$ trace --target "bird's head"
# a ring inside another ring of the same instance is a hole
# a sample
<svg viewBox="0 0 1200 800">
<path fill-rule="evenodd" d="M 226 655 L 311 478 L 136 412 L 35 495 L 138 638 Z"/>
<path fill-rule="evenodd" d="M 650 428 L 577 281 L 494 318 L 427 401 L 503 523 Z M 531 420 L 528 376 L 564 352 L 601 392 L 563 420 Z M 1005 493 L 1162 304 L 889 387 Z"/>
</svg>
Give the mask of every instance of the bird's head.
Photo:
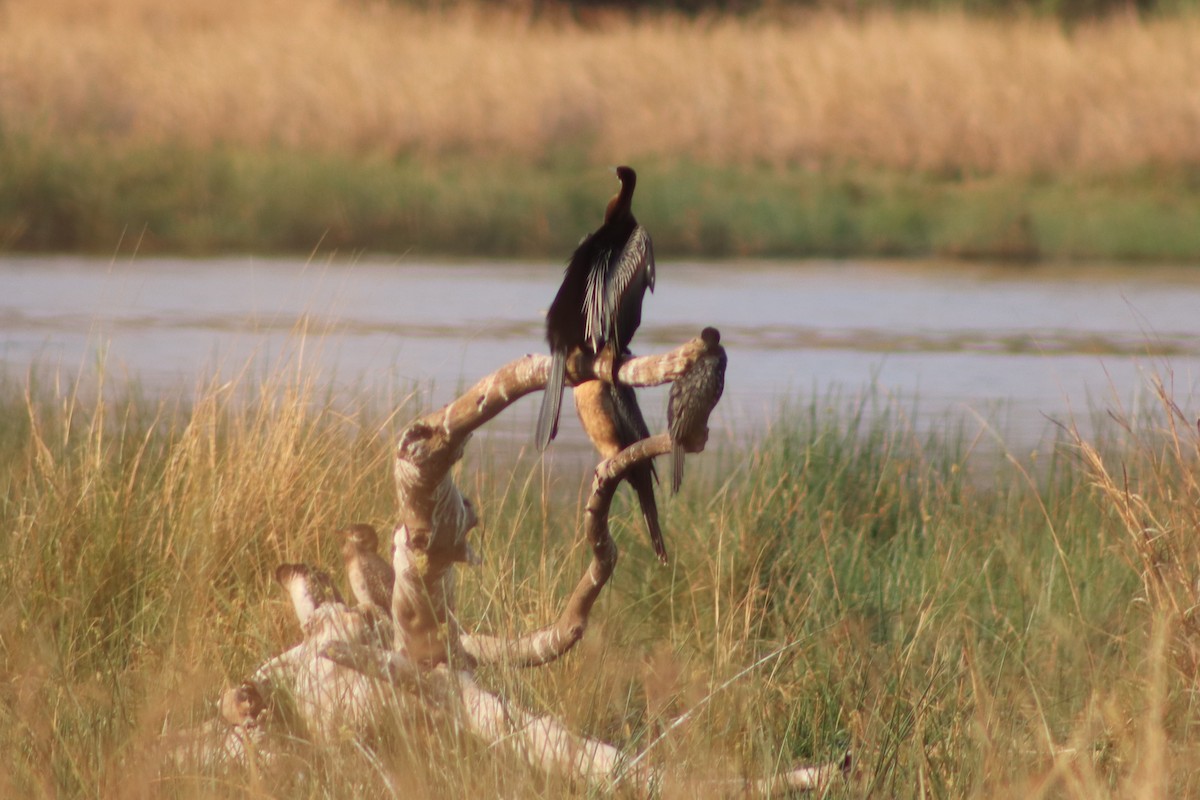
<svg viewBox="0 0 1200 800">
<path fill-rule="evenodd" d="M 605 216 L 606 223 L 621 213 L 628 213 L 631 205 L 632 197 L 636 184 L 636 172 L 629 166 L 618 166 L 613 169 L 621 183 L 621 188 L 617 194 L 612 197 L 607 206 Z"/>
<path fill-rule="evenodd" d="M 378 545 L 378 536 L 374 527 L 368 524 L 356 523 L 345 528 L 338 532 L 345 538 L 347 543 L 355 548 L 374 551 Z"/>
<path fill-rule="evenodd" d="M 635 186 L 637 178 L 636 173 L 631 167 L 623 165 L 614 167 L 613 171 L 617 176 L 622 185 L 627 191 L 631 192 Z"/>
</svg>

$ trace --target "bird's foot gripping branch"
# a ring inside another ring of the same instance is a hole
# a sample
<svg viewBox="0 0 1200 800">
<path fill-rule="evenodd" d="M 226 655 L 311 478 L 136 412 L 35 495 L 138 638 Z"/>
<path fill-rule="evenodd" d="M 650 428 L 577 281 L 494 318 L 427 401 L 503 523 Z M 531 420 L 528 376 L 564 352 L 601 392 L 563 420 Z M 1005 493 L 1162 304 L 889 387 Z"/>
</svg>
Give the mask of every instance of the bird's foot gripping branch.
<svg viewBox="0 0 1200 800">
<path fill-rule="evenodd" d="M 372 583 L 362 575 L 381 575 L 387 570 L 366 562 L 375 557 L 373 532 L 353 526 L 345 531 L 347 568 L 358 604 L 346 604 L 323 572 L 314 568 L 287 564 L 277 574 L 290 593 L 304 635 L 302 643 L 267 661 L 245 681 L 225 693 L 219 705 L 223 726 L 212 726 L 178 755 L 210 762 L 260 762 L 271 757 L 277 743 L 299 734 L 319 742 L 351 732 L 367 741 L 385 715 L 403 713 L 398 698 L 408 694 L 430 710 L 449 711 L 486 742 L 509 747 L 531 763 L 601 786 L 621 786 L 643 796 L 656 791 L 666 777 L 662 769 L 607 743 L 576 735 L 554 718 L 532 714 L 483 689 L 473 680 L 477 666 L 500 663 L 530 667 L 547 665 L 565 654 L 584 636 L 595 603 L 617 564 L 617 548 L 609 532 L 609 510 L 616 488 L 632 469 L 674 449 L 669 433 L 643 438 L 598 464 L 582 525 L 592 558 L 556 620 L 525 635 L 509 638 L 462 631 L 455 607 L 455 565 L 475 560 L 466 537 L 477 521 L 475 509 L 450 476 L 471 434 L 522 396 L 545 388 L 552 358 L 530 354 L 498 369 L 446 406 L 411 422 L 401 433 L 393 461 L 399 516 L 393 535 L 392 572 Z M 623 359 L 615 376 L 626 386 L 650 386 L 673 382 L 698 369 L 712 369 L 717 343 L 706 335 L 660 355 Z M 795 770 L 759 780 L 708 781 L 704 787 L 718 794 L 770 793 L 823 787 L 846 771 L 846 761 Z M 570 384 L 612 380 L 613 372 L 607 351 L 598 358 L 577 352 L 566 367 Z M 381 609 L 377 583 L 392 579 L 390 609 Z M 282 696 L 295 714 L 272 714 Z M 692 430 L 689 452 L 703 446 L 698 431 Z"/>
</svg>

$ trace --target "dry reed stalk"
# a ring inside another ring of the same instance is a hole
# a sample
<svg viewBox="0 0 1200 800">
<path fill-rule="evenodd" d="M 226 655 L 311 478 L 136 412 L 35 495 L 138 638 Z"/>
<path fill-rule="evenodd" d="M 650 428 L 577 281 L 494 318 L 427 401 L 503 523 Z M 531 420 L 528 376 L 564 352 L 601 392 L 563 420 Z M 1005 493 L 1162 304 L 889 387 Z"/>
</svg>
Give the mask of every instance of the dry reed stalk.
<svg viewBox="0 0 1200 800">
<path fill-rule="evenodd" d="M 182 142 L 191 145 L 283 146 L 317 151 L 485 155 L 531 161 L 556 148 L 580 149 L 604 164 L 663 156 L 722 163 L 810 164 L 849 162 L 908 169 L 1017 173 L 1061 169 L 1117 170 L 1146 165 L 1200 162 L 1200 18 L 1140 22 L 1126 18 L 1082 25 L 1069 33 L 1050 20 L 980 20 L 957 14 L 870 15 L 854 20 L 827 13 L 792 22 L 664 17 L 580 27 L 572 23 L 530 20 L 521 13 L 467 8 L 433 14 L 399 6 L 314 0 L 166 4 L 144 0 L 13 0 L 0 9 L 0 114 L 7 127 L 54 136 L 90 136 L 121 143 Z"/>
<path fill-rule="evenodd" d="M 1147 431 L 1123 416 L 1113 415 L 1135 443 L 1126 457 L 1141 463 L 1110 466 L 1099 449 L 1072 430 L 1073 439 L 1084 468 L 1103 501 L 1116 516 L 1128 538 L 1129 549 L 1125 553 L 1129 565 L 1141 576 L 1145 598 L 1157 610 L 1167 613 L 1170 621 L 1185 624 L 1190 633 L 1195 631 L 1195 614 L 1200 605 L 1200 580 L 1193 536 L 1199 521 L 1196 509 L 1200 501 L 1200 483 L 1197 479 L 1197 455 L 1200 441 L 1187 414 L 1177 404 L 1170 389 L 1158 378 L 1153 385 L 1165 425 L 1162 429 Z M 1140 480 L 1131 479 L 1131 473 L 1140 476 Z"/>
</svg>

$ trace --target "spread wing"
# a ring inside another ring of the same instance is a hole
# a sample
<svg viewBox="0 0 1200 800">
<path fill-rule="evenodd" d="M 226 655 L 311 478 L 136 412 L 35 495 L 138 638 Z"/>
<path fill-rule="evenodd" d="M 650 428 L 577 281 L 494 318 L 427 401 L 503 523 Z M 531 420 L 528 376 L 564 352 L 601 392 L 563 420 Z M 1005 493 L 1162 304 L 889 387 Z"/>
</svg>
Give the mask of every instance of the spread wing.
<svg viewBox="0 0 1200 800">
<path fill-rule="evenodd" d="M 655 279 L 655 265 L 652 241 L 644 226 L 636 225 L 620 252 L 609 249 L 602 250 L 595 255 L 594 266 L 588 275 L 584 301 L 586 338 L 598 349 L 598 344 L 613 339 L 618 313 L 624 299 L 633 291 L 640 297 L 646 288 L 653 290 Z"/>
<path fill-rule="evenodd" d="M 647 288 L 653 290 L 655 278 L 655 265 L 652 241 L 646 229 L 637 224 L 608 277 L 606 289 L 606 300 L 614 310 L 629 291 L 643 291 Z"/>
<path fill-rule="evenodd" d="M 612 249 L 603 249 L 595 253 L 592 266 L 587 276 L 583 305 L 585 328 L 585 337 L 595 351 L 599 350 L 602 343 L 608 340 L 613 306 L 609 305 L 608 277 L 612 270 L 614 255 Z"/>
</svg>

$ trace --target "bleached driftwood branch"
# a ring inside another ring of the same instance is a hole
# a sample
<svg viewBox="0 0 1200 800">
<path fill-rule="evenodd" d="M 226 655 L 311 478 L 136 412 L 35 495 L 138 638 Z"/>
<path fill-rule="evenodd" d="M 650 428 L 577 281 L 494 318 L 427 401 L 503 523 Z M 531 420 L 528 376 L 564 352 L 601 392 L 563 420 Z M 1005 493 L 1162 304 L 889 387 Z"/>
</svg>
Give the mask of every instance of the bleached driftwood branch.
<svg viewBox="0 0 1200 800">
<path fill-rule="evenodd" d="M 359 645 L 325 649 L 326 656 L 381 680 L 401 686 L 420 684 L 422 696 L 445 710 L 456 710 L 468 729 L 493 745 L 503 745 L 541 769 L 603 787 L 629 789 L 642 796 L 656 793 L 668 778 L 663 769 L 633 759 L 609 743 L 575 734 L 552 716 L 533 714 L 477 686 L 470 669 L 453 672 L 444 664 L 420 676 L 400 654 Z M 511 641 L 489 637 L 481 648 L 478 637 L 464 636 L 464 647 L 478 661 L 506 661 L 526 666 L 549 663 L 570 649 L 583 636 L 591 609 L 616 564 L 617 549 L 609 533 L 608 516 L 613 494 L 623 475 L 636 463 L 670 452 L 670 437 L 659 435 L 638 442 L 597 467 L 585 512 L 584 529 L 593 551 L 592 560 L 556 624 Z M 762 779 L 679 780 L 690 788 L 718 796 L 773 795 L 794 791 L 819 789 L 845 774 L 850 764 L 846 761 L 801 767 Z"/>
<path fill-rule="evenodd" d="M 480 664 L 545 665 L 567 653 L 584 635 L 594 603 L 612 575 L 618 556 L 607 521 L 615 489 L 631 466 L 671 451 L 667 434 L 645 438 L 597 466 L 582 528 L 591 550 L 591 560 L 556 621 L 514 639 L 461 631 L 455 613 L 455 564 L 474 560 L 466 536 L 478 521 L 473 505 L 460 491 L 450 475 L 472 433 L 524 395 L 544 388 L 551 365 L 548 356 L 528 355 L 500 367 L 443 408 L 414 420 L 399 435 L 394 464 L 399 518 L 392 537 L 394 578 L 389 619 L 377 619 L 374 609 L 356 608 L 296 584 L 290 588 L 304 632 L 304 641 L 261 666 L 249 680 L 225 693 L 221 703 L 222 716 L 231 727 L 218 753 L 247 753 L 245 742 L 254 741 L 256 752 L 265 748 L 263 729 L 276 692 L 288 691 L 308 732 L 319 737 L 350 729 L 366 733 L 380 720 L 396 690 L 414 691 L 423 701 L 461 715 L 468 729 L 492 743 L 504 743 L 532 763 L 600 785 L 629 787 L 644 795 L 655 791 L 665 778 L 659 769 L 627 758 L 613 745 L 573 734 L 554 718 L 531 714 L 478 687 L 472 672 Z M 656 386 L 679 378 L 708 350 L 699 337 L 661 355 L 627 359 L 620 365 L 618 380 L 632 386 Z M 843 764 L 829 764 L 750 782 L 740 780 L 705 783 L 706 788 L 732 794 L 818 788 L 841 773 Z M 597 358 L 577 353 L 568 363 L 568 381 L 611 380 L 611 360 L 607 351 Z"/>
<path fill-rule="evenodd" d="M 571 649 L 584 635 L 592 607 L 612 574 L 617 561 L 617 549 L 609 533 L 608 514 L 615 491 L 627 471 L 638 462 L 670 452 L 670 437 L 662 434 L 639 442 L 614 457 L 601 463 L 596 469 L 592 491 L 585 509 L 584 532 L 593 554 L 592 560 L 569 598 L 561 615 L 553 624 L 516 639 L 509 640 L 488 636 L 464 636 L 461 644 L 478 665 L 504 662 L 514 666 L 539 666 L 555 660 Z"/>
<path fill-rule="evenodd" d="M 453 589 L 452 566 L 471 557 L 465 536 L 477 521 L 470 506 L 453 483 L 449 470 L 461 457 L 469 435 L 521 397 L 545 387 L 552 359 L 544 355 L 527 355 L 500 368 L 441 409 L 417 419 L 402 431 L 393 465 L 400 513 L 394 540 L 395 583 L 392 612 L 396 628 L 395 650 L 406 652 L 415 662 L 430 665 L 462 659 L 491 661 L 508 654 L 520 662 L 537 664 L 554 659 L 579 640 L 569 624 L 557 624 L 513 642 L 484 637 L 463 637 L 450 610 Z M 707 349 L 699 337 L 663 354 L 629 359 L 621 364 L 617 379 L 632 386 L 662 385 L 682 375 Z M 568 362 L 568 379 L 573 385 L 589 380 L 604 380 L 611 375 L 611 356 L 606 350 L 597 358 L 578 352 Z M 615 550 L 612 563 L 605 566 L 606 553 L 598 552 L 594 566 L 597 575 L 610 572 L 615 563 Z M 576 593 L 589 610 L 595 597 L 581 588 L 589 578 L 585 575 Z M 580 607 L 569 601 L 568 614 Z"/>
</svg>

